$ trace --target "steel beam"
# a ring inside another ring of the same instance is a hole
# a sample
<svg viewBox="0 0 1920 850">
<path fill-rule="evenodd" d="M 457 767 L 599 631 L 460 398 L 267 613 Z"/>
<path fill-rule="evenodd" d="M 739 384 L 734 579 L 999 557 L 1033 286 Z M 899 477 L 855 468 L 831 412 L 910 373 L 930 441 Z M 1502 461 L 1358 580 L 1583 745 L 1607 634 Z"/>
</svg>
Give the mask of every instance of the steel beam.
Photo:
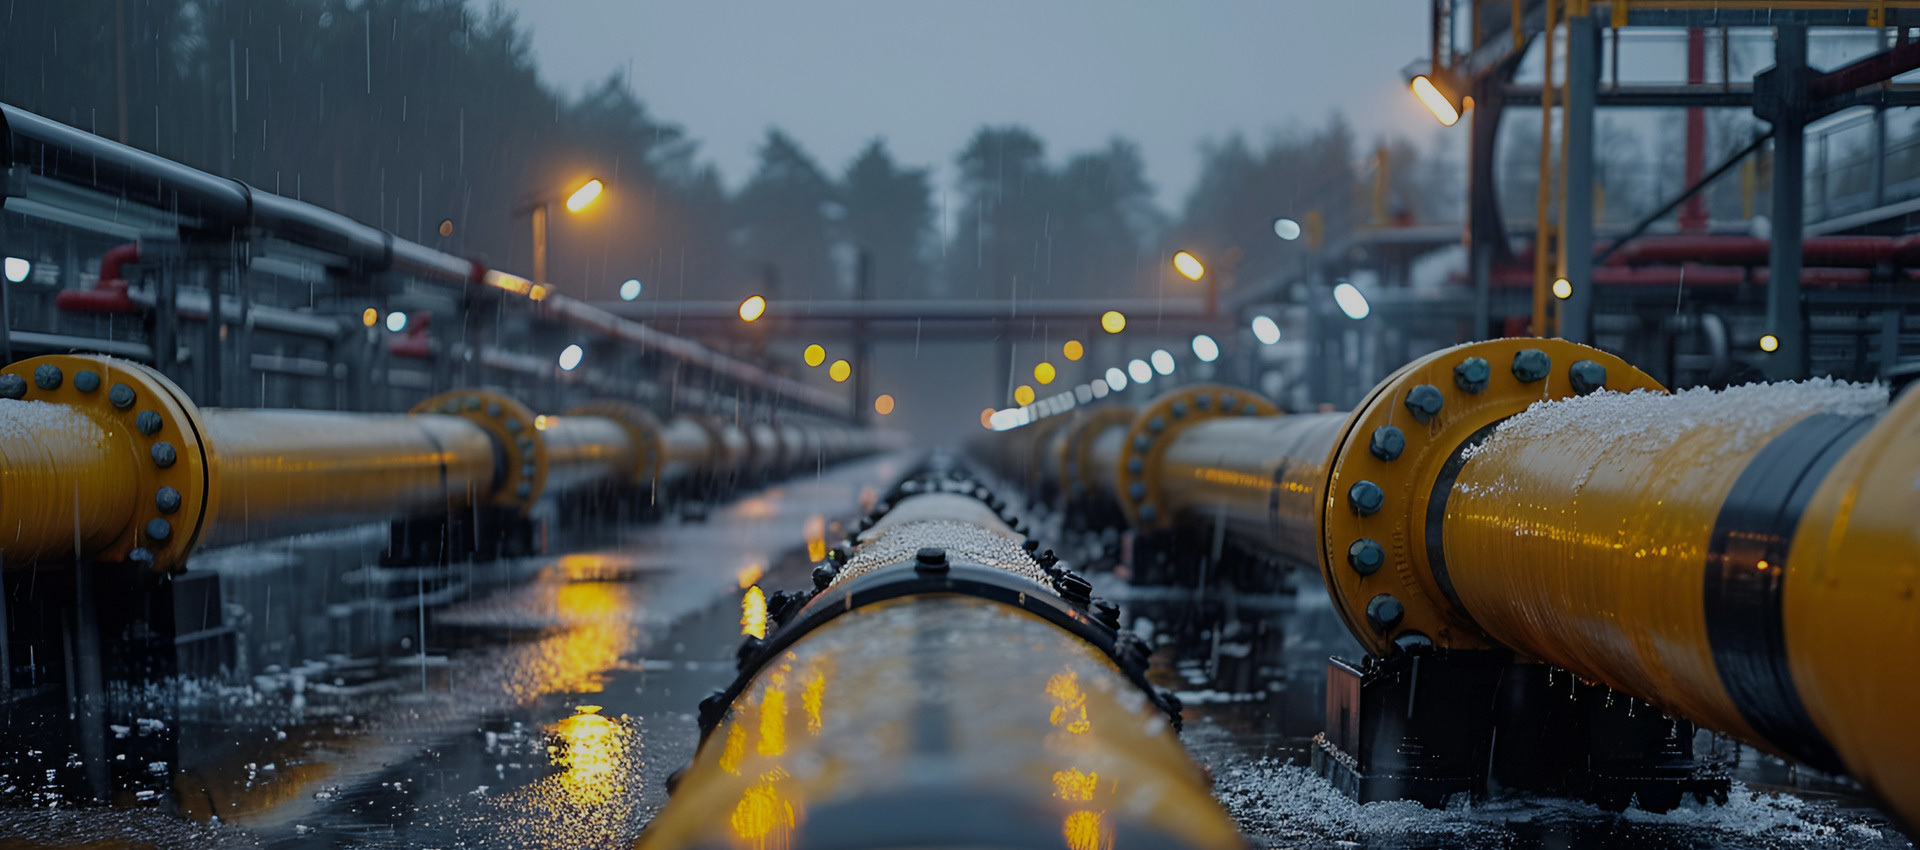
<svg viewBox="0 0 1920 850">
<path fill-rule="evenodd" d="M 1584 247 L 1592 244 L 1594 227 L 1593 190 L 1595 92 L 1598 86 L 1599 34 L 1592 15 L 1576 15 L 1568 19 L 1567 92 L 1565 131 L 1565 197 L 1561 236 L 1565 278 L 1572 284 L 1572 296 L 1559 302 L 1559 336 L 1583 344 L 1591 341 L 1593 288 L 1591 280 L 1592 252 Z"/>
</svg>

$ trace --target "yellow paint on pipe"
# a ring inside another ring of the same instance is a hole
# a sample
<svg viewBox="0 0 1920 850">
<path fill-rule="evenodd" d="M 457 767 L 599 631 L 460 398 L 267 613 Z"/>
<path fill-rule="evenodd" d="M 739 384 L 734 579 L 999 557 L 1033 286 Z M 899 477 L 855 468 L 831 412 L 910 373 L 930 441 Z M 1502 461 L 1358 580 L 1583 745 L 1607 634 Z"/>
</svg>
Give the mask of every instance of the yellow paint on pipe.
<svg viewBox="0 0 1920 850">
<path fill-rule="evenodd" d="M 1920 737 L 1913 730 L 1913 708 L 1920 703 L 1920 678 L 1912 675 L 1907 653 L 1920 644 L 1920 479 L 1920 393 L 1909 389 L 1867 434 L 1829 472 L 1801 517 L 1787 561 L 1783 607 L 1789 669 L 1808 713 L 1854 777 L 1886 801 L 1909 825 L 1920 824 Z"/>
<path fill-rule="evenodd" d="M 78 407 L 30 400 L 0 400 L 0 493 L 0 551 L 9 569 L 27 568 L 42 560 L 72 563 L 76 546 L 89 554 L 114 542 L 133 519 L 137 488 L 132 465 L 143 461 Z"/>
</svg>

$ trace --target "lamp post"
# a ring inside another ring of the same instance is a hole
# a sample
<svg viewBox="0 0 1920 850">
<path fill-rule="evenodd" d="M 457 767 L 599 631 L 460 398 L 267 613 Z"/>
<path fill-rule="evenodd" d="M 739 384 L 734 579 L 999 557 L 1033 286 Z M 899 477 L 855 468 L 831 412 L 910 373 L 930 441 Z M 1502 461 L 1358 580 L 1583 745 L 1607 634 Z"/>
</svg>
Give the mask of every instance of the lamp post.
<svg viewBox="0 0 1920 850">
<path fill-rule="evenodd" d="M 533 283 L 544 285 L 547 281 L 547 239 L 550 209 L 553 200 L 552 196 L 542 196 L 521 209 L 531 217 L 533 248 Z M 590 179 L 567 195 L 565 205 L 570 212 L 579 212 L 594 202 L 603 193 L 604 185 L 600 179 Z"/>
</svg>

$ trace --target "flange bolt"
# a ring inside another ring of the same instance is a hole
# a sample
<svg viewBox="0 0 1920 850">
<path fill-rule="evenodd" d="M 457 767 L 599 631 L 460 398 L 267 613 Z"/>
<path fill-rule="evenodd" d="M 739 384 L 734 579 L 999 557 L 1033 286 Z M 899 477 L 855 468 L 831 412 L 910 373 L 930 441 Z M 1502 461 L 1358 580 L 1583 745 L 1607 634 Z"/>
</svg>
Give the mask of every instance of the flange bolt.
<svg viewBox="0 0 1920 850">
<path fill-rule="evenodd" d="M 1420 384 L 1410 390 L 1405 400 L 1405 406 L 1418 423 L 1427 424 L 1444 406 L 1444 397 L 1437 388 L 1429 384 Z"/>
<path fill-rule="evenodd" d="M 1547 353 L 1539 349 L 1529 348 L 1516 352 L 1513 359 L 1511 370 L 1514 376 L 1523 383 L 1533 383 L 1546 378 L 1551 368 L 1551 358 Z"/>
<path fill-rule="evenodd" d="M 1372 481 L 1362 480 L 1352 485 L 1348 493 L 1348 499 L 1351 510 L 1358 516 L 1368 516 L 1377 512 L 1384 505 L 1384 491 Z"/>
<path fill-rule="evenodd" d="M 178 490 L 170 486 L 161 486 L 155 494 L 155 507 L 164 514 L 174 514 L 182 505 L 182 495 Z"/>
<path fill-rule="evenodd" d="M 129 386 L 123 383 L 116 383 L 109 389 L 108 396 L 109 401 L 116 409 L 125 410 L 131 408 L 137 399 L 137 393 Z"/>
<path fill-rule="evenodd" d="M 1118 605 L 1112 601 L 1103 598 L 1091 600 L 1090 610 L 1096 620 L 1109 628 L 1118 629 L 1120 622 L 1120 610 Z"/>
<path fill-rule="evenodd" d="M 161 468 L 169 468 L 174 465 L 177 460 L 177 454 L 175 448 L 168 442 L 162 441 L 153 445 L 150 451 L 151 458 L 156 465 Z"/>
<path fill-rule="evenodd" d="M 1373 575 L 1384 563 L 1384 551 L 1380 544 L 1369 538 L 1360 538 L 1350 544 L 1347 555 L 1349 566 L 1361 576 Z"/>
<path fill-rule="evenodd" d="M 1482 357 L 1469 357 L 1457 364 L 1454 369 L 1455 383 L 1460 389 L 1469 393 L 1480 393 L 1487 388 L 1490 377 L 1490 364 Z"/>
<path fill-rule="evenodd" d="M 17 375 L 9 374 L 0 374 L 0 397 L 8 399 L 20 399 L 25 396 L 27 389 L 25 380 Z"/>
<path fill-rule="evenodd" d="M 1075 604 L 1086 605 L 1091 599 L 1091 583 L 1086 579 L 1078 574 L 1069 572 L 1062 575 L 1055 581 L 1055 586 L 1065 600 Z"/>
<path fill-rule="evenodd" d="M 42 364 L 35 369 L 34 376 L 34 382 L 40 389 L 50 391 L 58 389 L 63 383 L 64 376 L 62 370 L 51 364 Z"/>
<path fill-rule="evenodd" d="M 949 570 L 946 550 L 938 547 L 923 547 L 918 550 L 915 557 L 915 571 L 925 573 L 943 573 Z"/>
<path fill-rule="evenodd" d="M 1376 428 L 1371 435 L 1369 445 L 1369 452 L 1378 459 L 1389 462 L 1397 459 L 1404 450 L 1406 442 L 1404 433 L 1397 427 L 1389 425 Z"/>
<path fill-rule="evenodd" d="M 136 428 L 141 434 L 150 436 L 161 430 L 163 423 L 162 417 L 157 412 L 150 410 L 142 410 L 136 417 L 135 424 Z"/>
<path fill-rule="evenodd" d="M 1591 360 L 1579 360 L 1569 367 L 1570 384 L 1577 395 L 1587 395 L 1605 387 L 1607 375 L 1605 367 Z"/>
<path fill-rule="evenodd" d="M 823 562 L 815 567 L 812 572 L 812 581 L 815 588 L 823 590 L 829 586 L 838 575 L 838 569 L 830 563 Z"/>
<path fill-rule="evenodd" d="M 80 370 L 74 376 L 74 387 L 84 393 L 90 393 L 96 391 L 101 383 L 101 376 L 96 372 L 89 370 Z"/>
<path fill-rule="evenodd" d="M 1378 594 L 1368 602 L 1365 613 L 1370 625 L 1377 631 L 1384 633 L 1399 624 L 1404 615 L 1404 605 L 1391 594 Z"/>
<path fill-rule="evenodd" d="M 156 541 L 164 541 L 171 535 L 171 526 L 167 520 L 160 518 L 154 518 L 145 525 L 145 532 L 147 537 Z"/>
</svg>

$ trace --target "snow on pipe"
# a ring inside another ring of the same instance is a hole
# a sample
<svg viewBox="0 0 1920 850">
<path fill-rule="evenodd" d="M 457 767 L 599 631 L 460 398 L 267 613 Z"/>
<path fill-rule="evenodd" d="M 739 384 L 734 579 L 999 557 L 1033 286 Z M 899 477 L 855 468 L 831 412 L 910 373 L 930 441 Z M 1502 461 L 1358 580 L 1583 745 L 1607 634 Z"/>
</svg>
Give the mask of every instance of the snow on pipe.
<svg viewBox="0 0 1920 850">
<path fill-rule="evenodd" d="M 748 588 L 742 604 L 744 641 L 737 680 L 700 703 L 701 742 L 691 762 L 669 779 L 671 797 L 640 839 L 639 848 L 924 846 L 1061 847 L 1077 850 L 1141 846 L 1221 850 L 1245 845 L 1177 738 L 1178 701 L 1143 678 L 1149 650 L 1130 630 L 1118 628 L 1118 608 L 1089 596 L 1090 585 L 1029 539 L 1003 499 L 964 471 L 935 458 L 883 495 L 855 533 L 814 569 L 811 588 L 795 593 Z"/>
<path fill-rule="evenodd" d="M 0 481 L 0 558 L 8 569 L 84 560 L 145 563 L 159 570 L 175 570 L 199 547 L 257 540 L 358 523 L 488 505 L 526 512 L 546 494 L 604 481 L 657 486 L 658 471 L 669 466 L 698 476 L 711 468 L 715 454 L 704 440 L 697 447 L 638 407 L 613 403 L 592 404 L 561 415 L 537 415 L 511 398 L 492 391 L 456 391 L 426 400 L 409 415 L 277 410 L 202 410 L 161 373 L 136 363 L 95 356 L 54 355 L 16 362 L 0 370 Z M 872 438 L 857 434 L 834 441 L 840 452 L 820 455 L 825 463 L 874 448 Z"/>
<path fill-rule="evenodd" d="M 1349 416 L 1203 421 L 1156 439 L 1171 444 L 1154 464 L 1138 444 L 1113 441 L 1113 495 L 1209 523 L 1225 512 L 1229 530 L 1283 560 L 1316 564 L 1348 628 L 1369 651 L 1504 649 L 1546 662 L 1800 762 L 1855 776 L 1911 823 L 1920 818 L 1920 742 L 1904 719 L 1920 700 L 1920 680 L 1875 666 L 1875 650 L 1919 642 L 1920 508 L 1920 394 L 1908 393 L 1888 411 L 1884 388 L 1821 381 L 1668 393 L 1649 377 L 1605 352 L 1557 340 L 1509 339 L 1459 346 L 1418 359 L 1381 384 Z M 1129 434 L 1153 433 L 1144 412 Z"/>
</svg>

